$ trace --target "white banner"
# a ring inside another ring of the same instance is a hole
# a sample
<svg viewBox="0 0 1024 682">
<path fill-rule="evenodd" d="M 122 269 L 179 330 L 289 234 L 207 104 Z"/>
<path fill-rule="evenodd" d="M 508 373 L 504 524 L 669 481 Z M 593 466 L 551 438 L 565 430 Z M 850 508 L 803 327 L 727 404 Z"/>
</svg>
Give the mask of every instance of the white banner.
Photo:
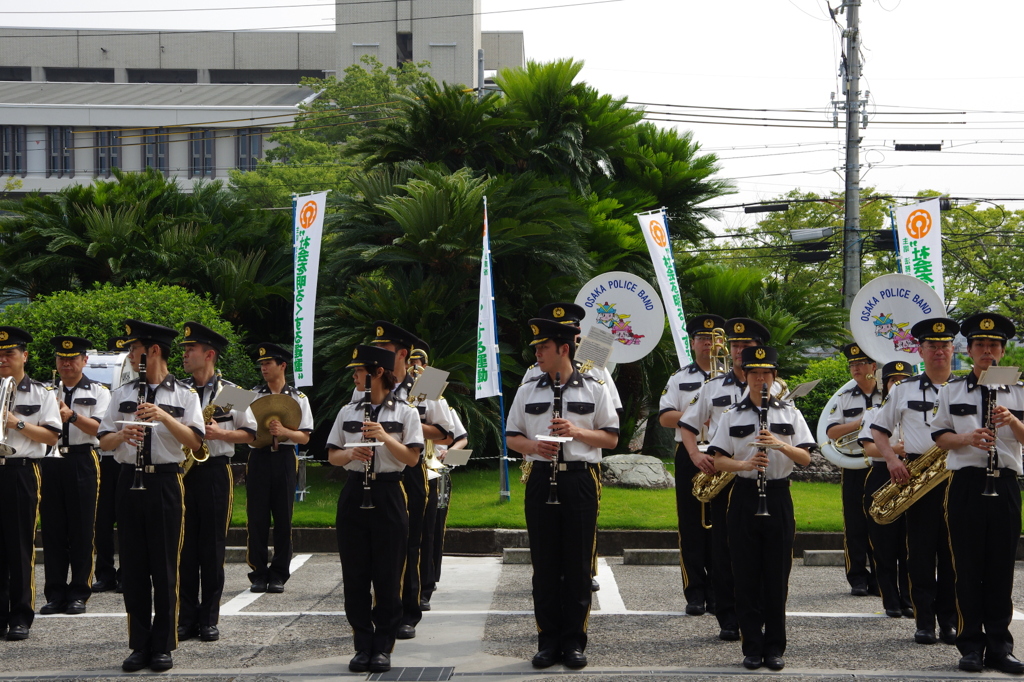
<svg viewBox="0 0 1024 682">
<path fill-rule="evenodd" d="M 292 367 L 295 387 L 311 386 L 313 382 L 313 349 L 315 312 L 319 262 L 327 192 L 323 192 L 295 198 L 293 202 L 294 218 L 293 234 L 294 242 L 294 342 Z"/>
<path fill-rule="evenodd" d="M 692 361 L 684 311 L 667 230 L 667 219 L 663 209 L 644 214 L 636 214 L 650 252 L 668 319 L 680 367 L 684 367 Z"/>
<path fill-rule="evenodd" d="M 902 273 L 916 277 L 929 284 L 945 302 L 942 261 L 940 201 L 936 198 L 913 205 L 901 207 L 895 210 L 895 218 L 897 230 L 898 257 Z"/>
<path fill-rule="evenodd" d="M 484 220 L 482 244 L 478 316 L 477 357 L 477 367 L 475 397 L 478 399 L 501 395 L 501 389 L 497 358 L 496 328 L 494 316 L 494 304 L 486 197 L 484 197 Z"/>
</svg>

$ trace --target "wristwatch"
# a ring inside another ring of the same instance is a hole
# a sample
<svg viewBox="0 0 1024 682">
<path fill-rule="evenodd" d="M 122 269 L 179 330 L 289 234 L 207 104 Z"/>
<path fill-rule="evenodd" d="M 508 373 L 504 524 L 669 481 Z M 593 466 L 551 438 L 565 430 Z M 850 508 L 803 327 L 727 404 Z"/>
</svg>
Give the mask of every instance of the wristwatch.
<svg viewBox="0 0 1024 682">
<path fill-rule="evenodd" d="M 26 427 L 26 422 L 22 420 L 19 420 L 16 425 L 16 429 L 18 430 L 22 430 Z"/>
<path fill-rule="evenodd" d="M 68 418 L 67 422 L 70 423 L 75 423 L 78 419 L 79 415 L 75 412 L 72 412 L 72 415 Z"/>
</svg>

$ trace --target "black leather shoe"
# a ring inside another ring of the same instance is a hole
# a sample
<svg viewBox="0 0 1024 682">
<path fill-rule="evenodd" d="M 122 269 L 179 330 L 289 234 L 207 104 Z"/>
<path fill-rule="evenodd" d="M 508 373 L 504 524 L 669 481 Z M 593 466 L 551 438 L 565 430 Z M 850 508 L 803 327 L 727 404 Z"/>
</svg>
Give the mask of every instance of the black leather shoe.
<svg viewBox="0 0 1024 682">
<path fill-rule="evenodd" d="M 148 651 L 138 650 L 134 650 L 122 663 L 122 670 L 126 672 L 135 672 L 143 669 L 149 666 L 150 662 L 150 655 Z"/>
<path fill-rule="evenodd" d="M 351 672 L 366 672 L 369 670 L 370 658 L 369 652 L 363 651 L 359 651 L 350 661 L 348 667 Z"/>
<path fill-rule="evenodd" d="M 97 581 L 92 584 L 91 589 L 93 593 L 105 592 L 114 590 L 116 587 L 116 581 Z"/>
<path fill-rule="evenodd" d="M 983 668 L 982 661 L 982 655 L 978 652 L 971 652 L 964 655 L 959 661 L 958 668 L 963 671 L 970 672 L 981 672 Z"/>
<path fill-rule="evenodd" d="M 406 624 L 404 624 L 399 626 L 396 637 L 399 639 L 410 639 L 415 638 L 416 634 L 415 626 Z"/>
<path fill-rule="evenodd" d="M 251 584 L 250 589 L 251 593 L 263 593 L 267 592 L 268 588 L 268 583 L 265 581 L 256 581 Z"/>
<path fill-rule="evenodd" d="M 159 672 L 170 670 L 173 666 L 172 658 L 170 653 L 160 652 L 155 652 L 151 655 L 149 667 L 152 671 Z"/>
<path fill-rule="evenodd" d="M 900 618 L 903 616 L 903 612 L 899 609 L 885 609 L 885 615 L 891 618 Z"/>
<path fill-rule="evenodd" d="M 914 618 L 914 612 L 912 607 L 905 607 L 901 609 L 901 610 L 904 617 L 910 618 Z"/>
<path fill-rule="evenodd" d="M 705 614 L 706 610 L 704 605 L 698 604 L 688 604 L 685 608 L 685 614 L 692 616 L 701 616 Z"/>
<path fill-rule="evenodd" d="M 781 670 L 785 667 L 783 657 L 778 655 L 772 655 L 764 657 L 764 665 L 768 668 L 776 671 Z"/>
<path fill-rule="evenodd" d="M 561 657 L 560 652 L 554 649 L 545 649 L 539 651 L 533 658 L 531 662 L 533 667 L 540 669 L 542 669 L 550 667 L 559 661 Z"/>
<path fill-rule="evenodd" d="M 66 602 L 60 601 L 51 601 L 42 606 L 39 611 L 40 615 L 47 615 L 60 614 L 65 612 L 68 606 Z"/>
<path fill-rule="evenodd" d="M 993 668 L 1005 673 L 1014 674 L 1024 674 L 1024 664 L 1011 654 L 1006 654 L 1001 656 L 987 657 L 984 662 L 986 667 Z"/>
<path fill-rule="evenodd" d="M 375 673 L 387 672 L 391 669 L 390 658 L 389 654 L 379 652 L 372 655 L 369 664 L 369 671 Z"/>
<path fill-rule="evenodd" d="M 219 640 L 219 628 L 215 625 L 208 626 L 200 626 L 198 632 L 200 640 L 206 642 Z"/>
<path fill-rule="evenodd" d="M 572 648 L 563 652 L 562 660 L 564 665 L 571 669 L 580 669 L 586 667 L 588 662 L 585 654 L 580 648 Z"/>
<path fill-rule="evenodd" d="M 85 613 L 87 609 L 86 604 L 83 600 L 74 600 L 69 602 L 64 613 L 68 615 L 76 615 Z"/>
<path fill-rule="evenodd" d="M 423 611 L 429 611 L 431 610 L 431 606 L 429 601 L 421 600 L 419 605 L 422 612 Z"/>
<path fill-rule="evenodd" d="M 198 627 L 194 625 L 179 625 L 177 628 L 177 637 L 179 642 L 185 642 L 197 636 L 198 632 Z"/>
<path fill-rule="evenodd" d="M 119 581 L 116 583 L 115 592 L 118 594 L 123 594 L 124 590 L 123 582 Z"/>
<path fill-rule="evenodd" d="M 762 656 L 751 655 L 745 657 L 742 662 L 743 667 L 750 670 L 754 670 L 759 669 L 762 665 Z"/>
<path fill-rule="evenodd" d="M 937 642 L 937 638 L 934 630 L 922 629 L 916 630 L 914 637 L 915 642 L 919 644 L 933 644 Z"/>
<path fill-rule="evenodd" d="M 275 579 L 269 581 L 267 587 L 266 592 L 271 593 L 284 593 L 284 582 L 280 580 Z"/>
<path fill-rule="evenodd" d="M 24 625 L 11 625 L 6 635 L 7 641 L 19 641 L 27 639 L 29 636 L 29 627 Z"/>
<path fill-rule="evenodd" d="M 869 593 L 867 585 L 856 585 L 851 588 L 851 596 L 868 596 Z"/>
<path fill-rule="evenodd" d="M 592 578 L 591 583 L 591 590 L 592 592 L 596 592 L 600 590 L 600 585 L 597 580 Z"/>
<path fill-rule="evenodd" d="M 725 641 L 737 641 L 740 639 L 740 635 L 737 629 L 722 628 L 719 634 L 719 639 Z"/>
<path fill-rule="evenodd" d="M 957 637 L 957 631 L 955 627 L 939 627 L 939 639 L 944 643 L 948 645 L 954 645 Z"/>
</svg>

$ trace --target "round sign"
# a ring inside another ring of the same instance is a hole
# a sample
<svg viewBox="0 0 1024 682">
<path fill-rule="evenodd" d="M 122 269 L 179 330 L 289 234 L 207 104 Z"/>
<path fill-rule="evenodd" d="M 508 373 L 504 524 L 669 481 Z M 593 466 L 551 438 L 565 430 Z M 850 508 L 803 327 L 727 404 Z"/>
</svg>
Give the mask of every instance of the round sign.
<svg viewBox="0 0 1024 682">
<path fill-rule="evenodd" d="M 631 273 L 614 271 L 597 276 L 586 283 L 577 295 L 574 302 L 582 307 L 586 314 L 581 324 L 582 335 L 587 336 L 592 328 L 599 325 L 613 336 L 613 347 L 609 362 L 624 363 L 636 361 L 648 355 L 658 344 L 664 331 L 665 315 L 661 300 L 656 290 L 651 284 Z"/>
<path fill-rule="evenodd" d="M 855 297 L 850 312 L 850 328 L 855 340 L 864 352 L 879 364 L 895 361 L 904 361 L 915 365 L 918 361 L 918 344 L 909 331 L 918 322 L 925 319 L 946 316 L 946 311 L 942 299 L 927 283 L 912 276 L 903 274 L 890 274 L 878 277 L 862 287 Z"/>
</svg>

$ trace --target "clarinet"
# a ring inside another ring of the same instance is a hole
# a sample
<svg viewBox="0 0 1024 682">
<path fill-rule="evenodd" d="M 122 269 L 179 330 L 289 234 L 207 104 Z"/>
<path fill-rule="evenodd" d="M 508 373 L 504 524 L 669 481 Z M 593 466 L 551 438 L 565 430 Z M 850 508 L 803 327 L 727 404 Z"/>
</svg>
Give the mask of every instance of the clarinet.
<svg viewBox="0 0 1024 682">
<path fill-rule="evenodd" d="M 374 457 L 371 453 L 371 459 L 363 462 L 364 467 L 363 472 L 364 476 L 363 485 L 363 500 L 360 509 L 373 509 L 375 507 L 372 501 L 371 486 L 371 480 L 373 473 Z M 364 422 L 368 422 L 372 420 L 371 387 L 371 373 L 368 371 L 366 375 L 364 393 Z M 363 442 L 367 442 L 368 438 L 364 435 Z"/>
<path fill-rule="evenodd" d="M 137 445 L 134 478 L 131 490 L 146 490 L 143 479 L 144 465 L 145 435 Z M 146 354 L 142 354 L 139 359 L 137 407 L 146 401 L 148 387 L 146 373 Z"/>
<path fill-rule="evenodd" d="M 997 497 L 998 493 L 995 488 L 996 479 L 1001 475 L 997 465 L 998 461 L 997 444 L 995 435 L 996 431 L 994 424 L 994 414 L 996 407 L 997 391 L 995 386 L 987 386 L 985 400 L 985 418 L 984 427 L 992 432 L 993 438 L 988 450 L 986 485 L 982 495 L 988 497 Z"/>
<path fill-rule="evenodd" d="M 552 463 L 550 479 L 549 494 L 546 504 L 556 505 L 560 503 L 558 499 L 557 488 L 557 474 L 562 452 L 562 444 L 558 443 L 558 451 Z M 560 419 L 562 411 L 562 402 L 560 378 L 560 373 L 556 372 L 553 389 L 553 406 L 552 419 Z"/>
<path fill-rule="evenodd" d="M 758 467 L 757 483 L 758 493 L 758 508 L 755 516 L 770 516 L 767 508 L 766 485 L 767 481 L 766 472 L 766 467 Z M 769 386 L 763 383 L 761 391 L 761 410 L 759 414 L 759 432 L 768 429 Z M 767 453 L 767 449 L 763 445 L 758 447 L 759 453 L 763 454 Z"/>
</svg>

